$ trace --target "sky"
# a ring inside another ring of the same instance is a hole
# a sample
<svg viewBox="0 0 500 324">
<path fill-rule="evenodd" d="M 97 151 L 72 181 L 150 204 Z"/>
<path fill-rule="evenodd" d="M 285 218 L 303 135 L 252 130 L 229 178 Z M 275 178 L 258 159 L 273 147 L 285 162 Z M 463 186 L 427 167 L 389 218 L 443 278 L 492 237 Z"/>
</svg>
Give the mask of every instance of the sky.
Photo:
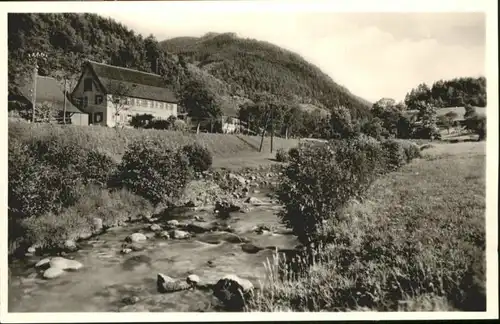
<svg viewBox="0 0 500 324">
<path fill-rule="evenodd" d="M 385 97 L 403 101 L 407 92 L 422 82 L 430 84 L 438 80 L 466 76 L 476 77 L 485 74 L 485 15 L 481 13 L 460 12 L 452 13 L 441 12 L 431 13 L 395 13 L 299 12 L 216 12 L 184 10 L 162 2 L 161 7 L 146 6 L 135 11 L 97 12 L 102 15 L 113 18 L 145 36 L 152 34 L 159 40 L 181 36 L 201 36 L 208 32 L 235 32 L 239 37 L 250 38 L 267 41 L 298 53 L 307 60 L 320 68 L 337 82 L 348 88 L 351 92 L 372 102 Z"/>
</svg>

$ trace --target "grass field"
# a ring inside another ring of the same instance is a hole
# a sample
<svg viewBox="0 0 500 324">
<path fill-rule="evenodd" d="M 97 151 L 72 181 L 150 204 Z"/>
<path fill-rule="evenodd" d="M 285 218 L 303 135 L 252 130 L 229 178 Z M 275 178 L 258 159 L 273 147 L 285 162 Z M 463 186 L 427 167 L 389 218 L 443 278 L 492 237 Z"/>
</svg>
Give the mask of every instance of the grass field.
<svg viewBox="0 0 500 324">
<path fill-rule="evenodd" d="M 148 137 L 166 144 L 183 145 L 197 142 L 207 147 L 213 155 L 215 161 L 236 158 L 241 160 L 245 157 L 253 157 L 259 160 L 266 161 L 270 151 L 270 137 L 265 137 L 261 154 L 258 152 L 261 138 L 256 136 L 200 133 L 202 134 L 186 133 L 162 130 L 126 129 L 117 130 L 105 127 L 76 126 L 72 125 L 67 126 L 44 124 L 34 124 L 18 121 L 9 121 L 8 135 L 10 139 L 18 139 L 24 141 L 46 138 L 50 136 L 56 136 L 58 140 L 73 143 L 78 146 L 94 149 L 108 154 L 117 160 L 121 158 L 128 144 L 136 139 Z M 273 151 L 281 148 L 288 149 L 297 145 L 299 140 L 293 139 L 274 138 Z"/>
<path fill-rule="evenodd" d="M 306 276 L 298 280 L 278 279 L 278 261 L 269 265 L 269 281 L 263 284 L 264 293 L 259 294 L 250 308 L 254 311 L 275 311 L 284 310 L 307 311 L 328 311 L 369 309 L 380 311 L 392 311 L 396 310 L 421 311 L 485 310 L 485 142 L 468 142 L 453 144 L 435 144 L 422 152 L 425 156 L 376 181 L 362 203 L 352 203 L 344 212 L 351 216 L 347 222 L 339 224 L 335 232 L 345 240 L 325 247 L 318 251 L 322 260 L 310 269 Z"/>
</svg>

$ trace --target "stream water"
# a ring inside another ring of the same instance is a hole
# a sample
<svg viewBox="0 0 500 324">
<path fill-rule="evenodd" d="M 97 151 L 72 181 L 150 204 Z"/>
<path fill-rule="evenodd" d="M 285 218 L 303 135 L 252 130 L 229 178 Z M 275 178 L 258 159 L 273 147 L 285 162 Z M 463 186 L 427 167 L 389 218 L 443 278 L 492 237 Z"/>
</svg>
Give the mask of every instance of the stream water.
<svg viewBox="0 0 500 324">
<path fill-rule="evenodd" d="M 150 223 L 132 223 L 122 227 L 113 228 L 100 235 L 82 243 L 78 251 L 66 254 L 65 258 L 77 260 L 85 266 L 81 269 L 73 272 L 66 272 L 60 277 L 48 280 L 42 278 L 34 264 L 46 256 L 34 256 L 12 262 L 9 266 L 11 273 L 9 280 L 8 304 L 9 312 L 164 312 L 172 311 L 179 312 L 215 311 L 216 302 L 210 291 L 189 290 L 165 294 L 156 291 L 156 278 L 158 273 L 163 273 L 173 278 L 183 280 L 190 274 L 197 274 L 203 282 L 215 282 L 226 274 L 235 274 L 252 282 L 257 288 L 266 278 L 264 263 L 267 258 L 272 258 L 274 251 L 270 248 L 264 249 L 257 252 L 242 248 L 246 245 L 234 239 L 236 234 L 259 247 L 274 247 L 290 249 L 297 245 L 295 237 L 286 233 L 277 221 L 276 212 L 278 206 L 269 204 L 264 206 L 256 206 L 246 213 L 233 212 L 227 221 L 235 233 L 221 232 L 211 232 L 196 234 L 192 238 L 183 240 L 155 238 L 148 239 L 143 245 L 144 250 L 121 254 L 122 246 L 126 237 L 135 232 L 149 233 Z M 217 221 L 216 216 L 210 212 L 190 212 L 179 214 L 176 218 L 180 220 L 189 220 L 195 215 L 202 216 L 206 222 Z M 252 231 L 253 226 L 263 224 L 275 227 L 282 234 L 270 233 L 259 234 Z M 269 203 L 269 199 L 262 195 L 257 197 L 263 201 Z"/>
</svg>

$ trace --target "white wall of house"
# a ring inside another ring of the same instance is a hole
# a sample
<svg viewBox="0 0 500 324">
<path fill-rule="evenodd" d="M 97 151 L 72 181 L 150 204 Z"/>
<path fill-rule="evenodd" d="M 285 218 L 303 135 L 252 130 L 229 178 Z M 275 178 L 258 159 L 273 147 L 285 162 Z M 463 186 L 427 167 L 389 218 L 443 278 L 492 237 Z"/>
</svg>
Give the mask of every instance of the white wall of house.
<svg viewBox="0 0 500 324">
<path fill-rule="evenodd" d="M 107 100 L 108 116 L 106 122 L 108 126 L 112 127 L 118 124 L 127 124 L 134 115 L 150 114 L 159 119 L 167 119 L 171 116 L 177 117 L 178 109 L 177 104 L 129 97 L 125 98 L 121 103 L 117 105 L 113 103 L 112 96 L 108 94 Z M 115 117 L 117 108 L 120 110 L 119 115 Z"/>
<path fill-rule="evenodd" d="M 122 105 L 117 105 L 120 110 L 119 116 L 115 116 L 117 107 L 112 100 L 112 96 L 103 92 L 99 85 L 98 81 L 93 79 L 93 75 L 90 69 L 86 68 L 80 83 L 76 87 L 73 93 L 73 97 L 83 99 L 83 105 L 81 109 L 89 114 L 89 120 L 92 124 L 113 127 L 119 124 L 127 124 L 130 120 L 132 116 L 142 114 L 150 114 L 159 119 L 166 119 L 171 116 L 177 116 L 178 110 L 177 104 L 130 97 L 124 99 L 123 109 L 121 109 Z M 87 79 L 92 79 L 92 85 L 90 88 L 90 81 L 84 81 Z"/>
<path fill-rule="evenodd" d="M 239 119 L 235 118 L 229 118 L 227 119 L 223 117 L 222 129 L 223 133 L 234 133 L 240 130 L 240 123 Z"/>
</svg>

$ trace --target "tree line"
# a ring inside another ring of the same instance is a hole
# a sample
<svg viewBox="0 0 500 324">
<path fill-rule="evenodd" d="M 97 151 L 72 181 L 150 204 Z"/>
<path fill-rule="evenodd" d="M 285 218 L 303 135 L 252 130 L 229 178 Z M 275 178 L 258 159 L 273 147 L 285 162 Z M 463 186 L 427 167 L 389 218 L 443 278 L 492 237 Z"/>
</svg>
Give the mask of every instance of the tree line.
<svg viewBox="0 0 500 324">
<path fill-rule="evenodd" d="M 438 108 L 447 107 L 464 107 L 466 104 L 478 107 L 486 107 L 487 102 L 486 87 L 486 77 L 480 77 L 476 78 L 468 77 L 463 77 L 445 81 L 441 80 L 437 81 L 430 87 L 424 83 L 420 84 L 406 95 L 405 100 L 405 104 L 412 110 L 415 102 L 424 101 Z"/>
</svg>

